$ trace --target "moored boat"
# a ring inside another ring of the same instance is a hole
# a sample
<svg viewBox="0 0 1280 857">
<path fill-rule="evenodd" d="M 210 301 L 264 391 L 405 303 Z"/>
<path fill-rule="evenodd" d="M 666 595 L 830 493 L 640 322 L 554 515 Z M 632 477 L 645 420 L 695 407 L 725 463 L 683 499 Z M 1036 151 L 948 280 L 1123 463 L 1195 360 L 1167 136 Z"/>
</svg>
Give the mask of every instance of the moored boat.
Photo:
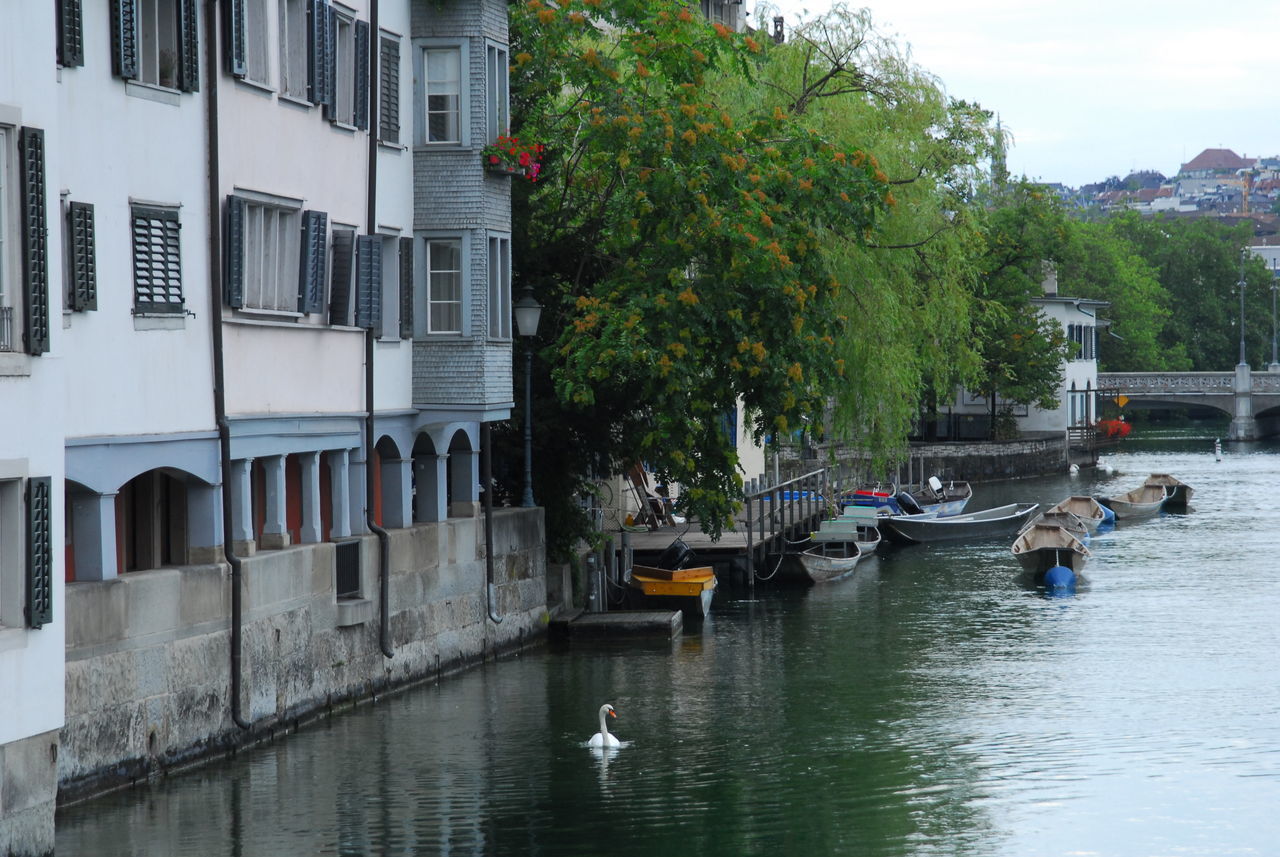
<svg viewBox="0 0 1280 857">
<path fill-rule="evenodd" d="M 794 573 L 790 576 L 798 576 L 810 583 L 823 583 L 838 580 L 852 573 L 861 559 L 866 555 L 859 542 L 838 540 L 834 538 L 821 539 L 815 538 L 811 547 L 800 553 L 795 555 L 796 564 Z"/>
<path fill-rule="evenodd" d="M 880 523 L 886 538 L 894 542 L 910 544 L 948 541 L 973 540 L 1006 536 L 1017 532 L 1040 507 L 1036 503 L 1016 503 L 971 513 L 948 516 L 913 515 L 903 516 L 886 516 Z"/>
<path fill-rule="evenodd" d="M 840 515 L 819 523 L 819 530 L 812 535 L 815 540 L 821 539 L 857 542 L 864 555 L 874 550 L 881 540 L 878 524 L 885 516 L 880 514 L 877 508 L 851 505 L 845 507 Z"/>
<path fill-rule="evenodd" d="M 846 502 L 856 506 L 867 506 L 886 509 L 892 514 L 926 515 L 936 517 L 962 514 L 972 495 L 972 487 L 967 481 L 943 483 L 937 476 L 929 478 L 924 486 L 910 486 L 900 489 L 884 490 L 880 485 L 870 488 L 860 488 L 845 497 Z"/>
<path fill-rule="evenodd" d="M 681 609 L 686 619 L 703 619 L 709 612 L 717 580 L 712 567 L 708 566 L 673 570 L 637 565 L 632 568 L 626 584 L 630 587 L 632 605 L 643 608 Z"/>
<path fill-rule="evenodd" d="M 1020 533 L 1036 525 L 1059 526 L 1086 545 L 1089 543 L 1090 531 L 1084 521 L 1070 512 L 1046 510 L 1028 521 L 1019 532 Z"/>
<path fill-rule="evenodd" d="M 1098 502 L 1110 508 L 1118 520 L 1148 517 L 1158 514 L 1165 502 L 1165 488 L 1157 485 L 1145 485 L 1113 497 L 1097 497 Z"/>
<path fill-rule="evenodd" d="M 1079 577 L 1092 554 L 1083 543 L 1064 528 L 1050 524 L 1036 524 L 1024 530 L 1013 542 L 1011 552 L 1018 560 L 1023 569 L 1031 573 L 1039 583 L 1048 570 L 1055 567 L 1065 567 Z"/>
<path fill-rule="evenodd" d="M 1162 488 L 1165 493 L 1165 506 L 1186 506 L 1193 496 L 1193 488 L 1169 474 L 1153 473 L 1148 476 L 1143 486 L 1156 486 Z"/>
<path fill-rule="evenodd" d="M 1081 495 L 1073 495 L 1063 500 L 1046 510 L 1046 514 L 1058 512 L 1068 513 L 1077 517 L 1090 532 L 1095 531 L 1100 525 L 1114 520 L 1114 512 L 1100 503 L 1094 497 Z"/>
</svg>

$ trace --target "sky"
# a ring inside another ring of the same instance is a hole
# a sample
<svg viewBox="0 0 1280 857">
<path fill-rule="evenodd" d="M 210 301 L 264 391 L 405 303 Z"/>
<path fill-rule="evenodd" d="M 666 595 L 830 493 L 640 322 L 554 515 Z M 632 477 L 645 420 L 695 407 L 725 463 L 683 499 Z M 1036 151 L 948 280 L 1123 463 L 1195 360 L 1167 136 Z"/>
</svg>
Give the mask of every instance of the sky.
<svg viewBox="0 0 1280 857">
<path fill-rule="evenodd" d="M 1205 148 L 1227 148 L 1243 156 L 1280 155 L 1280 3 L 1276 0 L 1013 0 L 868 0 L 849 4 L 869 8 L 878 30 L 909 47 L 914 62 L 937 77 L 948 94 L 995 111 L 1012 138 L 1007 164 L 1012 174 L 1075 187 L 1136 170 L 1153 169 L 1170 176 Z M 829 10 L 832 0 L 772 0 L 791 26 L 797 15 L 807 18 Z M 748 23 L 759 28 L 760 11 L 748 2 Z"/>
</svg>

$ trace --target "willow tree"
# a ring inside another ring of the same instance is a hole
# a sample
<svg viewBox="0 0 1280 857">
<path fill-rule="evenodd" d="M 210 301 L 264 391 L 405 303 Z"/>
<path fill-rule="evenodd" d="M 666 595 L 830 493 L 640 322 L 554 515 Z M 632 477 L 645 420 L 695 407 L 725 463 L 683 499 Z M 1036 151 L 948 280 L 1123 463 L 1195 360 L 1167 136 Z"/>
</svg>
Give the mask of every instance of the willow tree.
<svg viewBox="0 0 1280 857">
<path fill-rule="evenodd" d="M 970 339 L 970 307 L 983 240 L 973 213 L 978 190 L 986 178 L 981 164 L 994 153 L 996 139 L 988 111 L 947 96 L 939 81 L 911 62 L 896 43 L 877 32 L 867 12 L 836 4 L 829 13 L 800 25 L 789 42 L 772 50 L 757 71 L 758 87 L 729 89 L 744 110 L 762 101 L 766 109 L 782 109 L 836 147 L 861 147 L 890 189 L 887 209 L 869 233 L 832 229 L 822 251 L 840 287 L 834 303 L 845 323 L 837 346 L 846 368 L 844 379 L 832 390 L 836 436 L 883 457 L 902 449 L 927 393 L 948 400 L 956 383 L 974 376 L 978 359 Z"/>
<path fill-rule="evenodd" d="M 824 246 L 865 240 L 895 200 L 889 178 L 870 153 L 819 133 L 786 108 L 730 110 L 720 88 L 729 71 L 746 81 L 766 45 L 703 19 L 677 0 L 568 0 L 554 6 L 531 0 L 511 9 L 519 138 L 545 144 L 543 168 L 515 209 L 522 240 L 516 275 L 549 308 L 556 339 L 540 353 L 553 375 L 558 411 L 540 401 L 540 423 L 554 425 L 559 439 L 589 438 L 605 464 L 644 459 L 663 478 L 681 482 L 686 509 L 713 535 L 729 520 L 743 485 L 734 447 L 723 428 L 722 416 L 741 401 L 757 419 L 755 430 L 787 430 L 805 417 L 818 419 L 844 375 L 848 315 L 840 269 Z M 544 459 L 543 476 L 575 472 L 572 449 Z"/>
</svg>

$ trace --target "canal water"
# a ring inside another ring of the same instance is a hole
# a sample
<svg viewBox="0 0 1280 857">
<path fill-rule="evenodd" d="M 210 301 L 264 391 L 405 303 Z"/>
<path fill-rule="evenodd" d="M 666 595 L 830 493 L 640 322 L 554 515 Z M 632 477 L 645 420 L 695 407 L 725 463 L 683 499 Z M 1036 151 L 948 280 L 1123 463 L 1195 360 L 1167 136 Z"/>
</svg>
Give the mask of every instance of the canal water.
<svg viewBox="0 0 1280 857">
<path fill-rule="evenodd" d="M 706 626 L 673 642 L 542 649 L 365 706 L 224 762 L 65 810 L 58 815 L 57 855 L 183 855 L 189 857 L 356 855 L 856 855 L 976 855 L 980 857 L 1215 857 L 1280 854 L 1280 446 L 1230 444 L 1215 462 L 1211 437 L 1176 431 L 1155 441 L 1134 439 L 1104 461 L 1117 471 L 977 486 L 971 508 L 1028 500 L 1050 504 L 1071 493 L 1122 493 L 1153 472 L 1170 472 L 1196 487 L 1191 512 L 1124 524 L 1094 539 L 1088 586 L 1058 599 L 1021 584 L 1007 543 L 896 549 L 860 567 L 852 579 L 810 590 L 719 594 Z M 604 701 L 618 709 L 611 725 L 627 746 L 604 758 L 585 747 Z"/>
</svg>

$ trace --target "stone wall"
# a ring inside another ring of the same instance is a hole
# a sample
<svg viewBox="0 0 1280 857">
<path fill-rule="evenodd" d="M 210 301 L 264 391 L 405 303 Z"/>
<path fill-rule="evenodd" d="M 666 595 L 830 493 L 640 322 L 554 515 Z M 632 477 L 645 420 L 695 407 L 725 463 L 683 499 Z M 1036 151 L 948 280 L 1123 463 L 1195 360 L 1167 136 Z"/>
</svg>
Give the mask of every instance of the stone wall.
<svg viewBox="0 0 1280 857">
<path fill-rule="evenodd" d="M 235 725 L 230 714 L 230 568 L 224 564 L 129 573 L 111 580 L 67 585 L 66 721 L 57 758 L 60 801 L 75 800 L 220 751 L 296 728 L 298 722 L 377 692 L 452 671 L 543 637 L 546 619 L 546 566 L 541 509 L 495 509 L 493 532 L 497 624 L 488 619 L 483 518 L 457 519 L 390 531 L 390 628 L 392 659 L 380 652 L 378 616 L 378 540 L 372 536 L 360 536 L 362 599 L 338 601 L 335 596 L 335 545 L 326 543 L 262 552 L 243 560 L 242 716 L 254 724 L 247 733 Z"/>
<path fill-rule="evenodd" d="M 1017 440 L 913 443 L 910 448 L 910 461 L 887 473 L 874 473 L 866 459 L 851 456 L 838 449 L 834 452 L 835 459 L 844 467 L 859 475 L 855 481 L 889 481 L 903 484 L 920 482 L 922 472 L 925 477 L 937 475 L 942 480 L 980 482 L 1051 474 L 1065 471 L 1068 465 L 1066 435 L 1056 431 L 1023 435 Z M 782 448 L 780 472 L 784 479 L 820 468 L 829 463 L 833 454 L 829 446 L 817 445 L 810 448 L 810 457 L 801 460 L 797 445 Z"/>
<path fill-rule="evenodd" d="M 0 854 L 51 854 L 54 838 L 54 801 L 58 753 L 58 733 L 54 731 L 0 745 Z"/>
</svg>

